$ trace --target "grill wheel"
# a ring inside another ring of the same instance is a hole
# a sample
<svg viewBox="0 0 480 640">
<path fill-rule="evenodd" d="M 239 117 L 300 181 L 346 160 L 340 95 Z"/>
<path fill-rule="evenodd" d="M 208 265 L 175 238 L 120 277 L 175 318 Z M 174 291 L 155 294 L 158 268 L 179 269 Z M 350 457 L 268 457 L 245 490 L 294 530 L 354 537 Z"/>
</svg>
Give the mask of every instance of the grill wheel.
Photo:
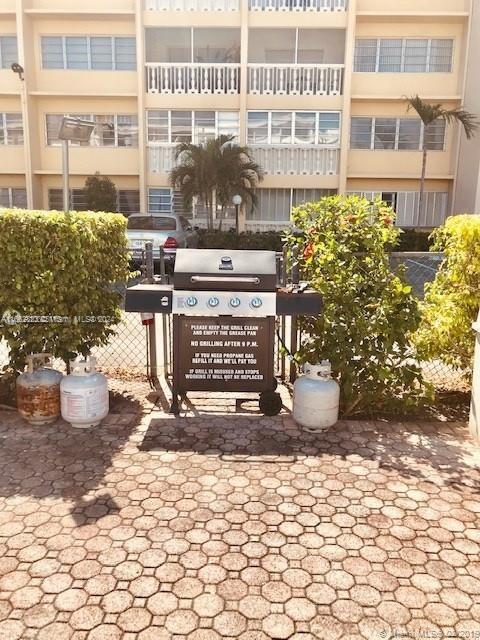
<svg viewBox="0 0 480 640">
<path fill-rule="evenodd" d="M 260 410 L 264 415 L 269 416 L 274 416 L 279 414 L 283 406 L 280 394 L 274 391 L 267 391 L 261 393 L 259 399 L 259 406 Z"/>
</svg>

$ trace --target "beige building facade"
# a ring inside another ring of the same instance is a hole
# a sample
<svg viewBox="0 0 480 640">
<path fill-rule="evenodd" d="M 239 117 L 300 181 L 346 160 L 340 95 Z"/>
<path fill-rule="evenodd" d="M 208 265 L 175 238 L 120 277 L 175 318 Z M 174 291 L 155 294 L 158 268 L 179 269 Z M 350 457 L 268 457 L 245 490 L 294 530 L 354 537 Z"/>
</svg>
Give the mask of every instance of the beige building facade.
<svg viewBox="0 0 480 640">
<path fill-rule="evenodd" d="M 417 216 L 422 130 L 421 121 L 406 109 L 406 97 L 416 94 L 449 107 L 461 105 L 480 110 L 480 88 L 474 79 L 479 50 L 473 34 L 478 27 L 471 0 L 81 0 L 0 0 L 0 205 L 61 209 L 61 151 L 57 131 L 63 114 L 93 118 L 96 127 L 88 146 L 71 146 L 70 161 L 72 207 L 82 209 L 82 190 L 86 177 L 97 171 L 116 182 L 119 212 L 177 210 L 181 199 L 168 187 L 168 173 L 174 162 L 174 146 L 180 141 L 200 142 L 222 133 L 234 135 L 241 144 L 248 144 L 267 175 L 258 190 L 258 207 L 244 212 L 249 230 L 276 228 L 288 224 L 291 206 L 330 193 L 354 193 L 378 196 L 395 205 L 399 226 L 432 228 L 456 210 L 459 190 L 470 189 L 463 177 L 460 130 L 440 123 L 426 133 L 428 156 L 425 209 Z M 24 69 L 23 80 L 10 69 L 13 61 Z M 469 196 L 469 209 L 480 204 Z M 479 178 L 477 155 L 476 189 Z M 469 147 L 473 158 L 476 144 Z"/>
</svg>

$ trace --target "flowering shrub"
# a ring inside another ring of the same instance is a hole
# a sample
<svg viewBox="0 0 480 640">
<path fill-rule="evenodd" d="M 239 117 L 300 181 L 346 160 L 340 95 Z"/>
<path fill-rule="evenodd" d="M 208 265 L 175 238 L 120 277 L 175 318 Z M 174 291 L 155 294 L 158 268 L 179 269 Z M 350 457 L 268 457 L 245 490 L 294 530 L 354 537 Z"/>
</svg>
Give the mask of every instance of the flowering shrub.
<svg viewBox="0 0 480 640">
<path fill-rule="evenodd" d="M 480 305 L 480 215 L 465 214 L 448 218 L 444 225 L 436 230 L 433 235 L 434 243 L 432 250 L 445 252 L 445 259 L 440 268 L 433 283 L 427 286 L 426 296 L 422 308 L 422 321 L 415 339 L 421 359 L 439 359 L 446 363 L 467 370 L 471 369 L 475 339 L 471 324 L 477 317 Z"/>
<path fill-rule="evenodd" d="M 301 362 L 318 362 L 325 358 L 331 360 L 333 373 L 341 385 L 341 408 L 344 416 L 360 412 L 372 413 L 381 410 L 404 410 L 416 405 L 428 394 L 420 370 L 413 360 L 410 336 L 418 328 L 419 314 L 416 301 L 400 270 L 395 275 L 390 269 L 386 247 L 395 245 L 400 231 L 393 226 L 395 212 L 379 200 L 373 203 L 357 197 L 332 196 L 315 203 L 305 204 L 293 210 L 293 222 L 304 234 L 289 234 L 286 239 L 290 249 L 297 247 L 302 277 L 323 295 L 324 309 L 319 317 L 302 319 L 302 326 L 305 337 L 298 355 Z"/>
</svg>

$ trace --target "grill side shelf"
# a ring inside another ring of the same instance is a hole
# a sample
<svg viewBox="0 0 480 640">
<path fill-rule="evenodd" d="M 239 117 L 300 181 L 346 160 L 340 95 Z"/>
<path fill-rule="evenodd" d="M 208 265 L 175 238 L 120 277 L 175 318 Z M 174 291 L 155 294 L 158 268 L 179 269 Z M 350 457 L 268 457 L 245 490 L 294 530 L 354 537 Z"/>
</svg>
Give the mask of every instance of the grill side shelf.
<svg viewBox="0 0 480 640">
<path fill-rule="evenodd" d="M 146 284 L 139 284 L 127 289 L 125 301 L 125 311 L 130 312 L 147 312 L 165 314 L 170 314 L 172 311 L 172 295 L 173 287 L 170 285 Z"/>
</svg>

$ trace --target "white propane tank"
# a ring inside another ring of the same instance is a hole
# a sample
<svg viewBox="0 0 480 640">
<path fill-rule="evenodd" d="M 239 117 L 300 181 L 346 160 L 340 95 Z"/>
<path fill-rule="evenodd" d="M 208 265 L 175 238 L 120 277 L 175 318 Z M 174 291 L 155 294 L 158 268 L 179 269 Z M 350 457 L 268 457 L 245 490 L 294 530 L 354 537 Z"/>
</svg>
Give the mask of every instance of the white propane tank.
<svg viewBox="0 0 480 640">
<path fill-rule="evenodd" d="M 42 353 L 27 355 L 27 371 L 18 377 L 16 383 L 17 405 L 18 412 L 27 422 L 37 425 L 44 425 L 55 421 L 60 416 L 60 384 L 63 374 L 51 368 L 50 362 L 52 358 L 51 354 Z"/>
<path fill-rule="evenodd" d="M 91 357 L 84 360 L 70 362 L 71 373 L 62 380 L 60 388 L 61 402 L 61 412 L 62 418 L 76 428 L 88 428 L 98 425 L 109 413 L 109 396 L 107 379 L 103 374 L 96 372 L 96 359 Z"/>
<path fill-rule="evenodd" d="M 323 360 L 319 366 L 307 363 L 304 368 L 304 375 L 295 380 L 293 394 L 293 417 L 296 422 L 313 432 L 322 431 L 333 425 L 338 421 L 340 388 L 338 384 L 331 376 L 331 363 L 327 360 Z"/>
</svg>

